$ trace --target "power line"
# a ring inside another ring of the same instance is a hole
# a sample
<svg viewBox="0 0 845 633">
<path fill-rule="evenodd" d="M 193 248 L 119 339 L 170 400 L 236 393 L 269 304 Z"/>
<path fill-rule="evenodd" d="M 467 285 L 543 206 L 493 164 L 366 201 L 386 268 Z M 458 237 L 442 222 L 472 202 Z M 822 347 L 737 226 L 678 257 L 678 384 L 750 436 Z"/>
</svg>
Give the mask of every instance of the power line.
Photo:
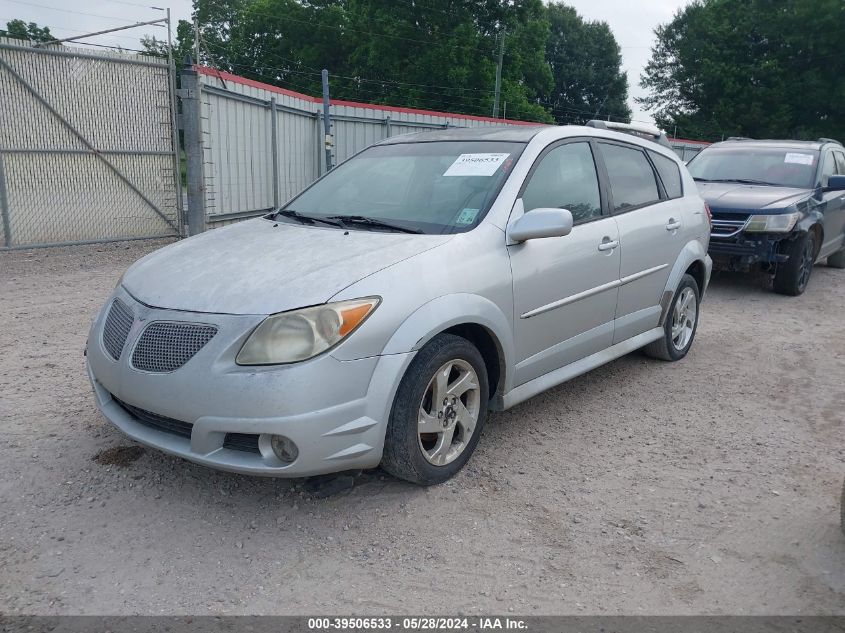
<svg viewBox="0 0 845 633">
<path fill-rule="evenodd" d="M 132 6 L 157 10 L 161 11 L 165 11 L 167 8 L 156 6 L 131 2 L 124 0 L 106 0 L 106 1 L 128 6 Z"/>
<path fill-rule="evenodd" d="M 48 27 L 51 33 L 55 31 L 67 32 L 72 33 L 88 34 L 91 32 L 83 30 L 70 28 L 66 27 Z M 105 37 L 125 39 L 137 42 L 139 38 L 126 35 L 104 34 L 99 37 Z M 12 18 L 10 19 L 0 18 L 0 20 L 4 20 L 8 23 L 16 19 L 26 22 L 26 20 L 19 18 Z M 86 42 L 71 42 L 75 45 L 80 44 L 94 45 Z M 124 48 L 124 50 L 133 50 L 128 48 Z M 100 45 L 108 48 L 108 45 Z"/>
<path fill-rule="evenodd" d="M 493 90 L 477 88 L 471 88 L 456 86 L 435 85 L 406 82 L 384 79 L 376 79 L 356 76 L 340 75 L 333 74 L 331 78 L 339 78 L 374 84 L 386 84 L 400 86 L 407 86 L 428 89 L 438 89 L 454 91 L 461 91 L 476 92 L 484 94 L 493 94 Z M 238 66 L 254 70 L 261 68 L 283 72 L 288 72 L 296 74 L 319 75 L 321 72 L 313 68 L 311 72 L 307 71 L 293 70 L 288 68 L 268 66 L 263 65 L 259 66 L 247 66 L 228 61 L 224 58 L 219 61 L 234 66 Z M 229 53 L 223 47 L 209 44 L 203 37 L 203 42 L 208 52 L 212 49 L 219 51 L 224 51 L 224 55 Z M 312 68 L 300 62 L 287 59 L 274 54 L 274 58 L 287 61 L 293 64 L 305 66 L 307 68 Z"/>
<path fill-rule="evenodd" d="M 375 94 L 371 88 L 363 87 L 365 94 L 363 98 L 369 100 L 371 105 L 382 105 L 396 107 L 417 107 L 423 109 L 436 109 L 455 114 L 468 114 L 474 116 L 485 116 L 484 112 L 489 108 L 490 103 L 489 99 L 471 96 L 458 96 L 451 94 L 429 92 L 426 96 L 414 96 L 409 98 L 413 105 L 409 105 L 407 96 L 402 103 L 372 103 L 373 100 L 396 101 L 386 94 L 387 86 L 382 86 L 381 95 Z M 307 95 L 311 92 L 318 92 L 317 86 L 306 87 L 285 78 L 274 77 L 270 80 L 263 76 L 262 70 L 278 70 L 282 72 L 316 77 L 320 74 L 301 71 L 290 71 L 286 69 L 269 67 L 270 66 L 255 67 L 229 62 L 223 66 L 240 68 L 255 76 L 282 86 L 292 86 Z M 358 81 L 355 77 L 332 76 L 332 81 Z M 360 94 L 363 88 L 357 85 L 347 89 Z M 451 102 L 433 95 L 439 95 L 453 99 L 457 99 L 459 103 Z M 223 77 L 218 74 L 217 78 L 224 82 Z M 465 112 L 468 107 L 473 112 Z"/>
<path fill-rule="evenodd" d="M 61 12 L 87 16 L 113 20 L 131 24 L 137 21 L 133 20 L 128 20 L 124 18 L 120 18 L 113 16 L 105 16 L 100 14 L 96 14 L 67 9 L 34 3 L 28 2 L 24 0 L 7 0 L 8 2 L 39 8 Z"/>
<path fill-rule="evenodd" d="M 326 28 L 342 32 L 357 33 L 370 36 L 395 40 L 419 43 L 431 47 L 433 41 L 429 40 L 424 40 L 380 33 L 347 27 L 324 24 L 316 24 L 312 21 L 307 21 L 280 15 L 254 11 L 248 9 L 245 15 L 266 17 L 278 20 L 293 22 L 306 25 L 312 29 L 319 28 Z M 451 48 L 457 50 L 466 50 L 481 51 L 483 45 L 479 44 L 475 46 L 461 45 L 450 45 L 446 48 Z M 422 29 L 414 29 L 421 31 L 425 31 Z"/>
</svg>

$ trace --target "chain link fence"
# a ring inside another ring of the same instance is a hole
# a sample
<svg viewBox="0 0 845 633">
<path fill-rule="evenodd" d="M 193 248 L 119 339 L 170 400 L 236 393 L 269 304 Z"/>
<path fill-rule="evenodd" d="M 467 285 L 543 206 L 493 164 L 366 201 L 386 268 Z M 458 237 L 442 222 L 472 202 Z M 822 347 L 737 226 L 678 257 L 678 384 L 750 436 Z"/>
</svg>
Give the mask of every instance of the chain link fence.
<svg viewBox="0 0 845 633">
<path fill-rule="evenodd" d="M 168 64 L 155 58 L 111 52 L 98 53 L 61 46 L 40 48 L 33 44 L 0 38 L 0 215 L 0 249 L 173 236 L 181 234 L 181 186 L 173 125 L 174 104 Z"/>
</svg>

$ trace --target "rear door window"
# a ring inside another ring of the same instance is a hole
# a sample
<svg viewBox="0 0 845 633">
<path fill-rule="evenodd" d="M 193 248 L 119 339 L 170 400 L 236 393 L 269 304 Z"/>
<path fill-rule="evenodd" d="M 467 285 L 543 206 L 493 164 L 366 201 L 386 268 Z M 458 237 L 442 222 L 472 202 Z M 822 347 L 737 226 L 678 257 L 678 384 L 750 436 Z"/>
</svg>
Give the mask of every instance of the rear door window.
<svg viewBox="0 0 845 633">
<path fill-rule="evenodd" d="M 654 165 L 657 170 L 668 198 L 680 198 L 683 194 L 682 182 L 680 170 L 677 163 L 673 160 L 655 152 L 647 151 Z"/>
<path fill-rule="evenodd" d="M 614 210 L 623 212 L 630 209 L 659 201 L 660 197 L 655 173 L 642 150 L 636 148 L 606 143 L 600 143 L 601 152 L 607 171 L 613 200 Z"/>
</svg>

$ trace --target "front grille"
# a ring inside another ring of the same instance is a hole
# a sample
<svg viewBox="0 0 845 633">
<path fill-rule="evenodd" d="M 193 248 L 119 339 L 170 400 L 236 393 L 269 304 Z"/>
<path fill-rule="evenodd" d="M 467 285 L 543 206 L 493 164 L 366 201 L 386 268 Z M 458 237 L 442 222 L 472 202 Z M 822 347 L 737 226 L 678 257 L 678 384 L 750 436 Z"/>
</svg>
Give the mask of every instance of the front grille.
<svg viewBox="0 0 845 633">
<path fill-rule="evenodd" d="M 134 320 L 133 312 L 119 299 L 115 299 L 112 304 L 105 321 L 102 334 L 102 341 L 106 350 L 114 360 L 119 360 L 128 335 Z"/>
<path fill-rule="evenodd" d="M 120 406 L 133 416 L 136 421 L 151 428 L 187 438 L 191 437 L 192 424 L 173 419 L 168 417 L 153 413 L 137 407 L 130 405 L 115 398 L 113 398 Z"/>
<path fill-rule="evenodd" d="M 137 422 L 153 429 L 190 439 L 192 430 L 192 424 L 167 417 L 133 406 L 113 397 L 116 403 L 129 413 Z M 260 454 L 257 434 L 227 433 L 224 439 L 223 447 L 229 449 Z"/>
<path fill-rule="evenodd" d="M 713 212 L 711 236 L 716 237 L 730 237 L 740 232 L 744 227 L 748 219 L 748 214 L 734 214 Z"/>
<path fill-rule="evenodd" d="M 137 369 L 148 372 L 161 373 L 171 372 L 181 367 L 187 362 L 215 336 L 217 328 L 209 325 L 181 322 L 162 322 L 152 322 L 146 327 L 135 347 L 132 357 L 132 365 Z"/>
</svg>

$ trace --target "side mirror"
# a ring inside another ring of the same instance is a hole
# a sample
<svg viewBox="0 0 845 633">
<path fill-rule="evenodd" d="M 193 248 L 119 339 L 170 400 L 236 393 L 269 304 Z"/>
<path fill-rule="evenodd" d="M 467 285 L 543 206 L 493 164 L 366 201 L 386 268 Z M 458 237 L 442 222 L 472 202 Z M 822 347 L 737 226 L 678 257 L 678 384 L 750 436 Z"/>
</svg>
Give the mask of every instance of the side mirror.
<svg viewBox="0 0 845 633">
<path fill-rule="evenodd" d="M 509 243 L 518 243 L 533 239 L 566 236 L 571 232 L 573 225 L 573 216 L 569 210 L 557 208 L 536 208 L 526 213 L 514 221 L 508 228 L 507 234 Z"/>
<path fill-rule="evenodd" d="M 845 175 L 831 175 L 828 180 L 828 184 L 825 188 L 826 191 L 845 191 Z"/>
</svg>

